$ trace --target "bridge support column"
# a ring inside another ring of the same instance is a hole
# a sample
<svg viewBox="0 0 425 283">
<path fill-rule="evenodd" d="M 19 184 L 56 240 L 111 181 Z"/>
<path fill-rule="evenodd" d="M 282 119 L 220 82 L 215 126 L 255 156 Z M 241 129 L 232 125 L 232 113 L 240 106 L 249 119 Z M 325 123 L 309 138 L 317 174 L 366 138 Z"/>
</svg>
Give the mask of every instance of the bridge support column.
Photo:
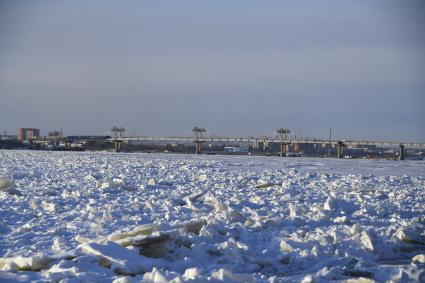
<svg viewBox="0 0 425 283">
<path fill-rule="evenodd" d="M 404 145 L 402 144 L 400 144 L 400 149 L 399 160 L 405 160 L 405 152 Z"/>
<path fill-rule="evenodd" d="M 123 142 L 116 140 L 115 143 L 115 152 L 120 152 L 121 150 L 121 143 Z"/>
<path fill-rule="evenodd" d="M 337 144 L 337 157 L 339 158 L 343 158 L 345 144 L 343 142 L 339 141 Z"/>
<path fill-rule="evenodd" d="M 286 156 L 286 151 L 287 153 L 286 149 L 287 145 L 288 144 L 281 142 L 280 147 L 281 147 L 280 156 L 282 157 Z"/>
<path fill-rule="evenodd" d="M 254 151 L 258 151 L 258 140 L 254 140 L 252 143 L 252 147 Z"/>
<path fill-rule="evenodd" d="M 268 148 L 268 142 L 269 141 L 265 140 L 263 142 L 263 151 L 266 151 Z"/>
<path fill-rule="evenodd" d="M 195 141 L 195 154 L 201 154 L 202 152 L 202 142 L 200 141 Z"/>
</svg>

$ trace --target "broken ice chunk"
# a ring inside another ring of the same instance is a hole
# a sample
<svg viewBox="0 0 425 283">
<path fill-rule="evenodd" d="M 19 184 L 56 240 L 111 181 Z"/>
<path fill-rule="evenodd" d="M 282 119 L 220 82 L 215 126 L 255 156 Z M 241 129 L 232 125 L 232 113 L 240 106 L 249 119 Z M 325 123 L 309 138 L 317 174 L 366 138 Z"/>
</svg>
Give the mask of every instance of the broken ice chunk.
<svg viewBox="0 0 425 283">
<path fill-rule="evenodd" d="M 186 228 L 187 232 L 192 233 L 198 235 L 203 226 L 207 224 L 207 223 L 205 220 L 201 219 L 195 219 L 183 224 L 182 226 Z M 178 227 L 180 227 L 179 225 Z"/>
<path fill-rule="evenodd" d="M 377 281 L 368 278 L 362 277 L 358 277 L 360 278 L 350 279 L 344 280 L 343 283 L 374 283 Z"/>
<path fill-rule="evenodd" d="M 179 275 L 175 272 L 165 270 L 165 271 L 160 270 L 155 267 L 154 267 L 151 272 L 148 272 L 143 275 L 143 282 L 152 283 L 162 283 L 177 282 L 181 282 L 181 280 L 177 280 Z"/>
<path fill-rule="evenodd" d="M 399 229 L 396 233 L 396 237 L 401 241 L 412 244 L 418 244 L 425 245 L 425 237 L 417 232 L 413 231 L 414 230 L 403 229 Z"/>
<path fill-rule="evenodd" d="M 324 210 L 328 210 L 330 211 L 334 210 L 338 208 L 338 204 L 336 199 L 330 196 L 329 196 L 323 206 Z"/>
<path fill-rule="evenodd" d="M 85 180 L 89 182 L 91 181 L 95 181 L 96 179 L 97 178 L 93 175 L 91 174 L 89 174 L 85 176 L 84 179 Z"/>
<path fill-rule="evenodd" d="M 360 225 L 357 223 L 355 224 L 351 227 L 350 226 L 349 230 L 351 234 L 352 235 L 356 235 L 354 234 L 360 233 L 361 229 Z"/>
<path fill-rule="evenodd" d="M 413 263 L 414 262 L 425 264 L 425 254 L 419 254 L 415 256 L 412 259 Z"/>
<path fill-rule="evenodd" d="M 332 231 L 330 234 L 333 238 L 333 243 L 336 244 L 340 242 L 345 238 L 345 234 L 342 231 L 338 230 L 334 230 L 336 231 Z"/>
<path fill-rule="evenodd" d="M 115 233 L 108 237 L 108 240 L 113 241 L 117 241 L 123 239 L 140 235 L 148 235 L 152 234 L 153 231 L 158 231 L 159 229 L 160 228 L 156 225 L 152 224 L 144 224 L 146 225 L 141 225 L 130 231 L 126 232 L 119 232 Z"/>
<path fill-rule="evenodd" d="M 361 235 L 361 242 L 362 244 L 367 250 L 374 251 L 374 236 L 372 232 L 370 231 L 363 231 Z"/>
<path fill-rule="evenodd" d="M 60 237 L 56 237 L 53 242 L 52 249 L 56 251 L 62 251 L 66 249 L 66 243 L 64 239 Z"/>
<path fill-rule="evenodd" d="M 26 271 L 39 271 L 46 268 L 50 262 L 51 258 L 41 255 L 37 255 L 30 257 L 24 257 L 20 256 L 12 258 L 0 258 L 0 270 L 5 270 Z"/>
<path fill-rule="evenodd" d="M 43 210 L 48 213 L 53 213 L 57 210 L 56 205 L 56 204 L 48 202 L 42 202 L 41 207 L 42 205 Z"/>
<path fill-rule="evenodd" d="M 323 206 L 324 210 L 326 210 L 331 211 L 339 209 L 347 213 L 351 214 L 358 210 L 359 209 L 358 205 L 355 204 L 342 199 L 337 199 L 332 196 L 329 196 Z"/>
<path fill-rule="evenodd" d="M 14 188 L 15 184 L 13 180 L 4 177 L 0 177 L 0 191 L 6 192 L 12 195 L 22 195 L 20 191 Z"/>
<path fill-rule="evenodd" d="M 202 181 L 200 182 L 205 181 L 208 179 L 207 175 L 203 174 L 198 176 L 198 181 Z"/>
<path fill-rule="evenodd" d="M 14 184 L 13 180 L 3 177 L 0 177 L 0 190 L 5 190 L 9 188 L 14 186 Z"/>
<path fill-rule="evenodd" d="M 235 274 L 230 271 L 222 268 L 217 271 L 212 273 L 212 278 L 223 281 L 228 282 L 236 283 L 241 282 L 255 282 L 251 275 L 245 274 Z"/>
<path fill-rule="evenodd" d="M 123 276 L 118 278 L 111 282 L 114 283 L 129 283 L 138 282 L 130 276 Z"/>
<path fill-rule="evenodd" d="M 195 268 L 195 267 L 193 268 L 187 268 L 184 273 L 183 276 L 184 279 L 189 280 L 194 280 L 201 275 L 201 270 L 199 268 Z"/>
<path fill-rule="evenodd" d="M 280 248 L 282 252 L 290 253 L 293 252 L 293 248 L 284 240 L 283 239 L 280 243 Z"/>
<path fill-rule="evenodd" d="M 254 203 L 252 204 L 264 205 L 265 203 L 265 202 L 261 197 L 257 196 L 253 196 L 249 198 L 249 202 Z"/>
<path fill-rule="evenodd" d="M 0 282 L 42 282 L 42 278 L 40 274 L 35 272 L 21 272 L 17 273 L 13 272 L 8 272 L 2 271 L 4 272 L 0 272 Z"/>
<path fill-rule="evenodd" d="M 290 217 L 293 218 L 297 217 L 298 213 L 299 215 L 299 210 L 295 205 L 291 203 L 290 205 L 289 203 L 288 209 L 289 207 Z"/>
<path fill-rule="evenodd" d="M 113 271 L 118 274 L 127 275 L 135 275 L 143 273 L 153 269 L 152 268 L 156 266 L 159 267 L 165 265 L 162 261 L 158 259 L 153 259 L 142 256 L 133 251 L 131 251 L 113 242 L 107 242 L 103 244 L 96 243 L 92 242 L 93 243 L 84 244 L 82 247 L 82 251 L 87 254 L 98 256 L 100 264 L 111 269 Z"/>
<path fill-rule="evenodd" d="M 156 184 L 156 183 L 155 179 L 151 178 L 152 179 L 149 179 L 147 184 L 150 186 L 155 186 Z"/>
<path fill-rule="evenodd" d="M 348 216 L 339 216 L 341 217 L 337 217 L 332 220 L 336 223 L 346 223 L 346 224 L 350 223 L 350 220 L 346 217 Z"/>
</svg>

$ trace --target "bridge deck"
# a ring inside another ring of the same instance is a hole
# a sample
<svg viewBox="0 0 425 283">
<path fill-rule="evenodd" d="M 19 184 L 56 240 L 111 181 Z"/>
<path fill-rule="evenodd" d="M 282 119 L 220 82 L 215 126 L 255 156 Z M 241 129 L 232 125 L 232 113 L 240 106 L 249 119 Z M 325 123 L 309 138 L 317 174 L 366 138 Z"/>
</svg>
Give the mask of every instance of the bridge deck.
<svg viewBox="0 0 425 283">
<path fill-rule="evenodd" d="M 290 144 L 325 144 L 336 145 L 341 142 L 342 142 L 346 145 L 354 146 L 352 145 L 370 145 L 374 146 L 395 147 L 402 145 L 409 148 L 425 148 L 425 143 L 406 142 L 384 141 L 372 141 L 350 140 L 335 140 L 305 139 L 287 139 L 283 140 L 276 138 L 249 138 L 221 137 L 206 137 L 198 139 L 199 142 L 237 142 L 256 143 L 260 142 L 269 143 L 280 143 L 282 142 Z M 113 141 L 117 140 L 125 142 L 134 141 L 155 141 L 194 142 L 197 140 L 193 137 L 125 137 L 116 139 L 112 138 L 108 140 Z"/>
</svg>

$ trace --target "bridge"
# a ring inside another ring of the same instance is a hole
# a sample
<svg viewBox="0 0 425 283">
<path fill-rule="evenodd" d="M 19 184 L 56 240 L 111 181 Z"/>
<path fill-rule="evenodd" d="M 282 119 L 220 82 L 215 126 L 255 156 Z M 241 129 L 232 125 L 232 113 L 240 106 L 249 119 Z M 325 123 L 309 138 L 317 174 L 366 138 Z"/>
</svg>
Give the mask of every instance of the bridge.
<svg viewBox="0 0 425 283">
<path fill-rule="evenodd" d="M 269 143 L 276 143 L 281 145 L 281 152 L 283 156 L 285 145 L 294 144 L 315 144 L 328 145 L 337 148 L 337 155 L 339 158 L 343 158 L 343 151 L 345 146 L 354 146 L 361 145 L 385 147 L 396 147 L 400 148 L 399 159 L 403 160 L 404 158 L 405 148 L 425 148 L 425 143 L 407 142 L 383 141 L 350 140 L 333 140 L 311 139 L 291 139 L 287 138 L 285 139 L 269 137 L 265 137 L 257 138 L 253 137 L 249 138 L 243 137 L 198 137 L 127 137 L 111 138 L 107 141 L 114 142 L 116 151 L 121 150 L 121 143 L 128 143 L 132 141 L 171 142 L 192 142 L 196 144 L 196 153 L 201 152 L 202 144 L 204 143 L 219 142 L 234 142 L 247 143 L 251 144 L 254 149 L 258 149 L 260 144 L 267 148 Z"/>
</svg>

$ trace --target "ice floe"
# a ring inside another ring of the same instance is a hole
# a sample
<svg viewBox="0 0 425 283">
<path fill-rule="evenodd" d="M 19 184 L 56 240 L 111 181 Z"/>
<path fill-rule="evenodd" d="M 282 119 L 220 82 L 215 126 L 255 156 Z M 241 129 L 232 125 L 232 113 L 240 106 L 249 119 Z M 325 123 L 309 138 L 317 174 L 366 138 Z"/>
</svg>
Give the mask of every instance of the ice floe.
<svg viewBox="0 0 425 283">
<path fill-rule="evenodd" d="M 425 161 L 402 161 L 350 160 L 298 158 L 202 156 L 182 155 L 10 151 L 2 150 L 0 157 L 0 282 L 50 281 L 55 282 L 335 282 L 425 282 Z"/>
</svg>

